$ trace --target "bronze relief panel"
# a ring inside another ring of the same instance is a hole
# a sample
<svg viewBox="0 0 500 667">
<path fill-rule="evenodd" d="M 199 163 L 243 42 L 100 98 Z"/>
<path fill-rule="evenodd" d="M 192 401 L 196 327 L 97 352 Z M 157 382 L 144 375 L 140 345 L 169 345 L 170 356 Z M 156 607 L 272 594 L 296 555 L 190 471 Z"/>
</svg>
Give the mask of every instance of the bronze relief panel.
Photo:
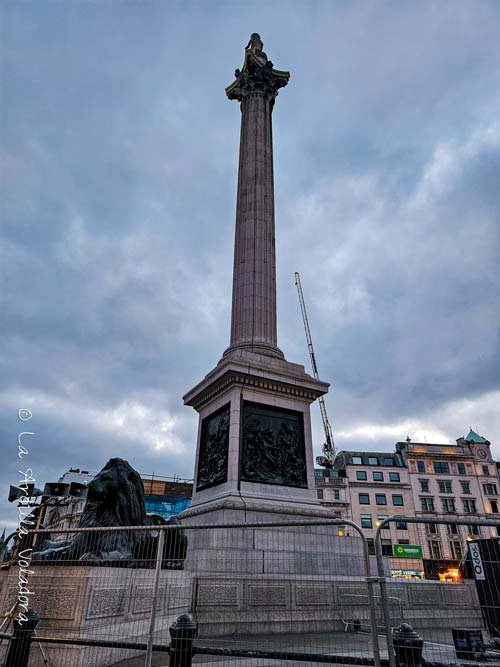
<svg viewBox="0 0 500 667">
<path fill-rule="evenodd" d="M 244 481 L 307 488 L 307 473 L 305 451 L 303 413 L 249 402 L 243 402 L 241 445 L 241 466 L 240 479 Z"/>
<path fill-rule="evenodd" d="M 228 463 L 229 435 L 230 415 L 230 403 L 202 420 L 197 481 L 196 491 L 200 491 L 227 481 Z"/>
</svg>

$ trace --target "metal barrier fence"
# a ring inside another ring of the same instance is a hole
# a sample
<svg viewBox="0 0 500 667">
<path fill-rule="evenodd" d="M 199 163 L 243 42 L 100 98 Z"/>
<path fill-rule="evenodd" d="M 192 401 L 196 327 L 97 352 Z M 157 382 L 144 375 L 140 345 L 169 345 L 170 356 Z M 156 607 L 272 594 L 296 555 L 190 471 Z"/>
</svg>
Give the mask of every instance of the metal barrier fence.
<svg viewBox="0 0 500 667">
<path fill-rule="evenodd" d="M 400 597 L 403 619 L 417 629 L 424 643 L 423 656 L 429 662 L 449 663 L 466 660 L 483 660 L 500 664 L 500 538 L 500 520 L 463 519 L 437 515 L 431 518 L 394 516 L 383 520 L 376 530 L 375 549 L 377 558 L 385 633 L 390 667 L 396 667 L 397 659 L 393 640 L 391 598 L 395 593 Z M 407 544 L 408 540 L 402 539 L 389 550 L 383 532 L 392 524 L 416 525 L 419 544 Z M 386 560 L 389 555 L 392 578 L 385 577 Z M 401 587 L 401 577 L 411 577 L 406 586 Z M 425 617 L 427 607 L 434 609 L 430 617 Z"/>
<path fill-rule="evenodd" d="M 430 520 L 396 516 L 382 522 L 375 538 L 376 556 L 369 555 L 369 544 L 360 526 L 342 519 L 259 523 L 76 529 L 49 534 L 43 530 L 33 531 L 19 544 L 15 560 L 0 570 L 0 663 L 9 667 L 129 667 L 166 665 L 187 667 L 193 653 L 196 662 L 250 665 L 266 665 L 308 663 L 391 665 L 414 664 L 407 658 L 414 649 L 418 655 L 420 637 L 396 630 L 404 623 L 410 623 L 424 641 L 423 664 L 433 665 L 456 664 L 470 659 L 499 662 L 494 641 L 497 625 L 499 579 L 493 577 L 500 564 L 499 539 L 463 541 L 475 560 L 471 567 L 464 561 L 462 578 L 452 581 L 406 579 L 408 558 L 388 552 L 381 533 L 391 521 L 416 523 L 423 534 L 429 522 L 440 526 L 444 536 L 448 526 L 474 526 L 474 530 L 500 529 L 500 522 L 438 518 Z M 430 564 L 433 546 L 424 544 L 420 567 L 429 577 L 438 571 Z M 486 579 L 472 578 L 480 560 Z M 32 640 L 29 663 L 23 653 Z M 13 622 L 22 613 L 27 619 L 19 625 Z M 482 633 L 483 647 L 478 647 L 478 631 Z M 416 546 L 401 544 L 406 550 Z"/>
<path fill-rule="evenodd" d="M 29 605 L 39 617 L 32 643 L 30 666 L 73 667 L 100 667 L 106 665 L 151 665 L 153 652 L 163 651 L 168 663 L 169 627 L 183 614 L 188 613 L 197 627 L 196 650 L 200 661 L 202 655 L 216 655 L 218 660 L 244 664 L 287 658 L 291 665 L 299 661 L 357 664 L 361 658 L 376 666 L 380 665 L 377 627 L 382 622 L 375 594 L 376 565 L 361 529 L 350 521 L 334 520 L 213 525 L 153 526 L 103 529 L 98 528 L 61 531 L 50 535 L 42 530 L 29 532 L 38 541 L 31 559 L 27 541 L 20 545 L 16 564 L 3 573 L 2 613 L 8 613 L 16 596 L 20 571 L 29 570 Z M 53 540 L 65 536 L 71 540 Z"/>
</svg>

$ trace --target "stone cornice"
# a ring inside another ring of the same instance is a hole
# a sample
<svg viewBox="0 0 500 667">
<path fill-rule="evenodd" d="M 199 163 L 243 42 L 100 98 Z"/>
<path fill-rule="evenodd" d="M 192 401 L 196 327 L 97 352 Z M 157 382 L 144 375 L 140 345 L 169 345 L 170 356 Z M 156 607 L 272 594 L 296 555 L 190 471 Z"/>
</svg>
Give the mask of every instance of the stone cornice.
<svg viewBox="0 0 500 667">
<path fill-rule="evenodd" d="M 325 393 L 322 386 L 314 388 L 299 384 L 295 384 L 284 381 L 234 370 L 230 370 L 208 383 L 202 383 L 197 392 L 197 387 L 184 396 L 184 403 L 198 409 L 232 387 L 236 386 L 262 390 L 274 395 L 284 395 L 303 399 L 311 403 Z M 319 386 L 325 383 L 318 383 Z"/>
<path fill-rule="evenodd" d="M 183 397 L 184 403 L 193 407 L 198 410 L 207 402 L 234 386 L 254 388 L 268 393 L 274 396 L 279 395 L 295 397 L 311 402 L 328 392 L 329 384 L 316 379 L 306 373 L 303 366 L 283 360 L 271 358 L 244 350 L 239 350 L 230 355 L 223 357 L 212 371 Z"/>
</svg>

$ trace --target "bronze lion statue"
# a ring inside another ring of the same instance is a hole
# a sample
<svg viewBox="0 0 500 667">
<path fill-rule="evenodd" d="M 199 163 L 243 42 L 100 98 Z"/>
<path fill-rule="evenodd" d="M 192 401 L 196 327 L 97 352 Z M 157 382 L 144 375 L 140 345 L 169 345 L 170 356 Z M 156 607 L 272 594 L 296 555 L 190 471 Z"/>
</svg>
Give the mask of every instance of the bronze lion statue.
<svg viewBox="0 0 500 667">
<path fill-rule="evenodd" d="M 132 567 L 150 567 L 155 558 L 158 532 L 154 527 L 160 525 L 180 525 L 180 521 L 173 516 L 167 521 L 158 515 L 146 515 L 144 501 L 144 487 L 140 475 L 132 468 L 128 462 L 120 458 L 111 458 L 89 485 L 86 504 L 79 523 L 79 528 L 114 528 L 126 526 L 152 526 L 151 530 L 132 530 L 125 531 L 107 530 L 92 532 L 77 532 L 69 540 L 62 542 L 45 541 L 33 555 L 33 561 L 62 564 L 69 561 L 90 564 L 114 564 L 127 562 Z M 187 539 L 181 527 L 165 531 L 162 567 L 182 569 L 187 549 Z"/>
</svg>

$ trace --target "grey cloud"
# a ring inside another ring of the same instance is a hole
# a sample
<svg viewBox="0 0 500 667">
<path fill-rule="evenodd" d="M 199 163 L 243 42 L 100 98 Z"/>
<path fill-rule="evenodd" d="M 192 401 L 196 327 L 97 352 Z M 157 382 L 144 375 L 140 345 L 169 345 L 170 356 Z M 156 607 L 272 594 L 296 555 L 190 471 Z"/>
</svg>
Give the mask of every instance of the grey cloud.
<svg viewBox="0 0 500 667">
<path fill-rule="evenodd" d="M 49 3 L 42 12 L 36 3 L 5 3 L 1 77 L 6 99 L 1 120 L 3 181 L 2 310 L 5 336 L 1 351 L 3 394 L 1 494 L 16 473 L 10 445 L 17 435 L 16 400 L 32 399 L 41 425 L 39 476 L 53 479 L 73 464 L 97 470 L 112 454 L 126 455 L 141 472 L 191 474 L 197 423 L 195 412 L 182 406 L 182 395 L 216 363 L 228 341 L 239 122 L 239 107 L 223 98 L 250 32 L 260 30 L 266 50 L 277 67 L 292 70 L 290 85 L 279 94 L 274 113 L 280 344 L 290 359 L 309 365 L 292 272 L 301 271 L 321 375 L 335 384 L 327 400 L 335 427 L 340 446 L 392 447 L 392 435 L 362 435 L 359 424 L 397 425 L 408 420 L 452 438 L 464 434 L 460 413 L 451 418 L 446 407 L 467 396 L 492 432 L 484 434 L 498 442 L 500 424 L 491 417 L 490 396 L 499 387 L 498 306 L 499 145 L 489 132 L 500 111 L 498 30 L 500 11 L 493 2 L 433 3 L 295 3 L 186 5 L 151 1 L 145 4 Z M 315 446 L 320 444 L 322 423 L 314 410 Z"/>
</svg>

